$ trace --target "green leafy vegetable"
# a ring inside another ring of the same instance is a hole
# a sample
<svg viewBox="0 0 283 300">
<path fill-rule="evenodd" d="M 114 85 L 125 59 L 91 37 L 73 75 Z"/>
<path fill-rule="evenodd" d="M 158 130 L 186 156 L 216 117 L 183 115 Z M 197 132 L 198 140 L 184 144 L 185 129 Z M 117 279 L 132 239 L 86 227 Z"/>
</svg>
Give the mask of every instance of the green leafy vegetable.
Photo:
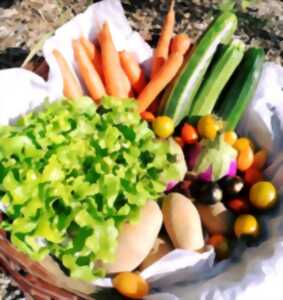
<svg viewBox="0 0 283 300">
<path fill-rule="evenodd" d="M 12 243 L 36 260 L 42 259 L 45 255 L 50 254 L 60 260 L 71 276 L 87 280 L 91 280 L 103 274 L 103 270 L 96 268 L 96 261 L 110 262 L 114 259 L 119 229 L 124 222 L 137 220 L 139 209 L 150 199 L 158 199 L 165 188 L 168 180 L 180 180 L 184 170 L 179 166 L 181 161 L 174 158 L 178 151 L 167 141 L 157 140 L 146 122 L 142 121 L 137 111 L 135 101 L 108 97 L 102 98 L 102 104 L 99 108 L 88 98 L 84 97 L 75 101 L 60 100 L 51 104 L 47 103 L 41 111 L 31 113 L 20 119 L 15 126 L 0 127 L 0 187 L 2 203 L 6 208 L 7 218 L 0 224 L 4 229 L 10 231 Z"/>
</svg>

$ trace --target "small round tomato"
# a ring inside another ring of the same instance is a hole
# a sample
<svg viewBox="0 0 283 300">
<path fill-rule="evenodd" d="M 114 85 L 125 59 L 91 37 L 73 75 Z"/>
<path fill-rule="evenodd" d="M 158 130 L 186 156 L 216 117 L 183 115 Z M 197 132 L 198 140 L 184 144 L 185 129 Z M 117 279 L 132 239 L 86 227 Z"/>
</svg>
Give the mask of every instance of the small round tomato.
<svg viewBox="0 0 283 300">
<path fill-rule="evenodd" d="M 262 181 L 263 177 L 262 172 L 258 169 L 252 165 L 252 167 L 251 167 L 245 171 L 244 178 L 245 183 L 249 186 L 250 186 L 260 181 Z"/>
<path fill-rule="evenodd" d="M 229 243 L 226 237 L 220 234 L 214 234 L 216 235 L 212 235 L 207 242 L 208 245 L 212 245 L 215 249 L 216 257 L 220 260 L 225 259 L 229 257 L 230 251 Z"/>
<path fill-rule="evenodd" d="M 181 134 L 181 136 L 184 143 L 187 144 L 192 144 L 196 143 L 198 139 L 198 135 L 196 129 L 191 125 L 187 123 L 182 127 Z"/>
<path fill-rule="evenodd" d="M 134 299 L 140 299 L 148 295 L 149 291 L 149 286 L 148 282 L 141 277 L 138 273 L 128 272 L 123 272 L 115 276 L 113 280 L 112 280 L 114 288 L 122 295 L 129 298 Z"/>
<path fill-rule="evenodd" d="M 170 136 L 171 136 L 174 131 L 174 123 L 172 119 L 170 117 L 166 116 L 159 116 L 152 122 L 153 129 L 156 135 L 161 138 L 166 138 Z"/>
<path fill-rule="evenodd" d="M 259 231 L 259 225 L 257 220 L 253 215 L 247 214 L 242 214 L 244 215 L 240 215 L 236 220 L 234 225 L 234 229 L 235 235 L 239 238 L 243 236 L 251 236 L 255 237 L 258 235 Z"/>
<path fill-rule="evenodd" d="M 248 138 L 240 137 L 242 138 L 238 138 L 235 142 L 233 146 L 238 152 L 240 152 L 247 148 L 252 148 L 252 144 L 251 142 Z"/>
<path fill-rule="evenodd" d="M 228 131 L 224 133 L 224 141 L 232 146 L 234 145 L 237 140 L 237 135 L 235 131 Z"/>
<path fill-rule="evenodd" d="M 267 155 L 268 157 L 267 151 L 264 149 L 262 149 L 255 153 L 254 158 L 253 167 L 254 167 L 260 170 L 261 168 L 262 170 L 265 165 L 267 160 Z"/>
<path fill-rule="evenodd" d="M 249 193 L 250 201 L 253 206 L 258 209 L 267 209 L 271 207 L 276 203 L 277 197 L 277 192 L 274 186 L 271 182 L 265 181 L 260 181 L 252 186 Z"/>
<path fill-rule="evenodd" d="M 214 140 L 218 131 L 221 129 L 221 125 L 219 121 L 212 115 L 208 115 L 201 117 L 199 121 L 198 122 L 197 127 L 199 135 L 205 138 L 212 140 Z"/>
<path fill-rule="evenodd" d="M 254 158 L 254 154 L 252 148 L 249 146 L 239 152 L 239 154 L 237 158 L 237 166 L 239 170 L 243 172 L 250 168 L 252 166 Z"/>
<path fill-rule="evenodd" d="M 152 122 L 155 118 L 154 114 L 148 111 L 145 111 L 141 113 L 141 115 L 142 119 L 148 122 Z"/>
<path fill-rule="evenodd" d="M 249 212 L 250 211 L 250 207 L 248 201 L 246 199 L 242 198 L 238 197 L 240 198 L 235 198 L 230 200 L 226 203 L 227 207 L 232 211 L 237 214 L 244 214 Z"/>
</svg>

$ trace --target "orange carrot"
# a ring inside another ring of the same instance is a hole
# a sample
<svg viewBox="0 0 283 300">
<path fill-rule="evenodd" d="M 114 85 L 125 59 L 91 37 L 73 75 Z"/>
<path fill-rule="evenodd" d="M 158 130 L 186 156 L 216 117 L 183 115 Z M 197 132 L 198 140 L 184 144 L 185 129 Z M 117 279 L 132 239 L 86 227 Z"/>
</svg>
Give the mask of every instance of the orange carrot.
<svg viewBox="0 0 283 300">
<path fill-rule="evenodd" d="M 102 61 L 103 71 L 105 79 L 105 82 L 107 93 L 112 96 L 123 97 L 127 97 L 129 92 L 125 87 L 125 81 L 123 75 L 123 71 L 120 62 L 118 53 L 114 46 L 109 27 L 107 21 L 103 26 L 99 36 L 99 40 L 101 48 Z"/>
<path fill-rule="evenodd" d="M 58 64 L 63 78 L 64 88 L 64 96 L 71 99 L 75 99 L 80 97 L 84 94 L 79 83 L 77 79 L 72 71 L 69 66 L 67 62 L 63 56 L 58 50 L 54 49 L 53 54 Z"/>
<path fill-rule="evenodd" d="M 140 93 L 145 86 L 146 85 L 146 81 L 144 73 L 142 69 L 134 58 L 131 54 L 125 51 L 122 51 L 119 53 L 120 57 L 120 61 L 123 69 L 129 79 L 132 86 L 135 92 Z"/>
<path fill-rule="evenodd" d="M 97 102 L 106 94 L 106 92 L 102 81 L 94 67 L 85 50 L 85 49 L 79 40 L 73 40 L 73 48 L 75 60 L 77 62 L 80 72 L 81 75 L 92 98 Z"/>
<path fill-rule="evenodd" d="M 103 76 L 102 63 L 101 59 L 101 55 L 100 51 L 96 48 L 95 44 L 82 35 L 80 37 L 80 43 L 82 44 L 86 51 L 88 56 L 93 63 L 95 67 L 96 70 L 100 76 L 102 80 L 104 79 Z"/>
<path fill-rule="evenodd" d="M 127 94 L 127 96 L 133 97 L 134 96 L 130 80 L 129 79 L 123 69 L 122 70 L 121 75 L 122 75 L 121 79 L 123 80 L 125 90 Z"/>
<path fill-rule="evenodd" d="M 175 76 L 179 70 L 182 65 L 184 59 L 183 55 L 178 52 L 171 54 L 168 59 L 151 81 L 147 85 L 138 97 L 139 103 L 139 111 L 142 112 L 148 108 L 148 107 L 155 99 L 159 94 L 171 81 Z"/>
<path fill-rule="evenodd" d="M 184 55 L 186 54 L 189 49 L 191 45 L 191 40 L 187 34 L 186 33 L 182 33 L 177 35 L 172 39 L 171 46 L 171 53 L 175 52 L 179 52 L 178 51 Z"/>
<path fill-rule="evenodd" d="M 171 0 L 170 8 L 169 9 L 168 13 L 165 18 L 160 36 L 156 49 L 155 48 L 152 64 L 152 69 L 151 78 L 153 78 L 163 64 L 164 64 L 168 57 L 171 39 L 173 34 L 175 21 L 175 16 L 174 5 L 175 1 Z"/>
</svg>

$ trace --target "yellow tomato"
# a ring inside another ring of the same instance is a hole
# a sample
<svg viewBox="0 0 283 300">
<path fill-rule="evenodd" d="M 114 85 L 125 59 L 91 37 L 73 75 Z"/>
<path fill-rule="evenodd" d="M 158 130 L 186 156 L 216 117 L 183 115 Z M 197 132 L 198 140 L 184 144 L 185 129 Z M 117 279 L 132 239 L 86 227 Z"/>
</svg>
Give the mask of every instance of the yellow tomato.
<svg viewBox="0 0 283 300">
<path fill-rule="evenodd" d="M 228 131 L 224 133 L 224 138 L 225 142 L 231 145 L 232 146 L 234 145 L 237 140 L 237 135 L 235 131 Z"/>
<path fill-rule="evenodd" d="M 207 115 L 202 117 L 201 117 L 199 121 L 198 122 L 197 127 L 199 135 L 205 138 L 212 140 L 214 140 L 218 131 L 222 128 L 222 122 L 221 122 L 218 120 L 212 115 Z"/>
<path fill-rule="evenodd" d="M 140 299 L 148 295 L 149 291 L 149 285 L 138 273 L 128 272 L 123 272 L 114 277 L 114 278 L 112 282 L 115 289 L 122 295 L 131 299 Z"/>
<path fill-rule="evenodd" d="M 249 196 L 251 204 L 255 207 L 259 209 L 267 209 L 273 206 L 275 203 L 277 199 L 277 192 L 274 186 L 271 182 L 265 181 L 260 181 L 251 187 Z"/>
<path fill-rule="evenodd" d="M 238 238 L 242 236 L 252 236 L 256 237 L 258 235 L 259 231 L 259 227 L 257 219 L 252 215 L 248 214 L 243 214 L 245 215 L 240 215 L 236 220 L 234 226 L 234 230 L 235 234 Z"/>
<path fill-rule="evenodd" d="M 161 138 L 166 138 L 170 136 L 171 136 L 174 131 L 174 124 L 173 120 L 169 117 L 165 116 L 159 116 L 154 120 L 152 124 L 155 134 Z"/>
</svg>

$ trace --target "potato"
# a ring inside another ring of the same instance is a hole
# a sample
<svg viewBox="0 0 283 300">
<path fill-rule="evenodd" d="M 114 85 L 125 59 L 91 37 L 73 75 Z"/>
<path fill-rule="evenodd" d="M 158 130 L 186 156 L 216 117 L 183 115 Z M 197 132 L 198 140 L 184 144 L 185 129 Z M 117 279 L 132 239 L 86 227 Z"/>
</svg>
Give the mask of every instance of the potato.
<svg viewBox="0 0 283 300">
<path fill-rule="evenodd" d="M 225 234 L 231 232 L 232 228 L 233 218 L 233 214 L 228 210 L 226 208 L 221 202 L 219 202 L 213 205 L 197 204 L 196 205 L 197 209 L 200 215 L 202 222 L 204 226 L 210 234 Z"/>
<path fill-rule="evenodd" d="M 103 265 L 107 272 L 108 273 L 115 273 L 122 272 L 131 271 L 138 267 L 151 250 L 158 235 L 162 225 L 162 213 L 157 203 L 153 201 L 148 201 L 147 203 L 141 211 L 138 223 L 132 223 L 134 224 L 127 223 L 122 226 L 118 239 L 118 244 L 116 258 L 115 262 L 113 263 Z"/>
<path fill-rule="evenodd" d="M 168 238 L 164 237 L 158 237 L 155 242 L 153 247 L 150 252 L 139 267 L 140 271 L 142 271 L 157 261 L 170 252 L 174 249 L 171 243 Z"/>
<path fill-rule="evenodd" d="M 173 244 L 176 248 L 197 251 L 201 251 L 204 246 L 204 241 L 201 222 L 199 214 L 197 210 L 191 200 L 180 194 L 176 193 L 171 193 L 164 197 L 163 202 L 162 208 L 164 223 L 165 227 L 170 238 Z"/>
</svg>

